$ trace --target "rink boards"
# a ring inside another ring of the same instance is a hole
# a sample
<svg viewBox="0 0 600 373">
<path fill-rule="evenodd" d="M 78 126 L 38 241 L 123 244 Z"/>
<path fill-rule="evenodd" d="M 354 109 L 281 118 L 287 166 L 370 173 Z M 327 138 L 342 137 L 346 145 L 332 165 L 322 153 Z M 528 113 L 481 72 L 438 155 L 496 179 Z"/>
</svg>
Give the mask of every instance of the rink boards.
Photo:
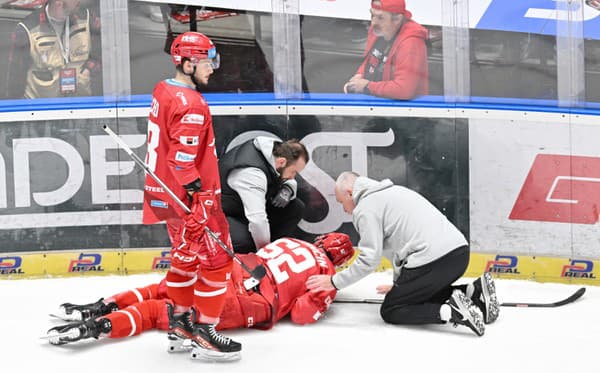
<svg viewBox="0 0 600 373">
<path fill-rule="evenodd" d="M 67 252 L 40 254 L 25 253 L 21 254 L 12 254 L 0 257 L 0 279 L 15 279 L 60 276 L 75 276 L 124 275 L 141 273 L 164 272 L 170 268 L 170 257 L 168 249 L 162 250 L 128 250 Z M 524 279 L 542 282 L 556 282 L 574 284 L 600 285 L 597 278 L 600 274 L 597 269 L 600 264 L 600 260 L 577 260 L 564 258 L 472 253 L 470 263 L 465 275 L 469 277 L 476 277 L 485 271 L 491 272 L 495 277 L 505 279 Z M 384 259 L 376 270 L 380 272 L 391 270 L 390 263 Z"/>
<path fill-rule="evenodd" d="M 485 107 L 380 101 L 345 104 L 333 101 L 286 101 L 274 105 L 272 100 L 233 105 L 209 100 L 212 108 L 219 155 L 247 139 L 260 135 L 301 139 L 313 157 L 301 175 L 309 214 L 300 223 L 302 238 L 310 241 L 316 235 L 335 230 L 350 234 L 354 242 L 359 242 L 348 215 L 341 210 L 332 192 L 336 175 L 347 168 L 376 179 L 387 178 L 421 192 L 469 238 L 473 255 L 467 274 L 476 275 L 487 270 L 499 277 L 596 284 L 600 244 L 597 233 L 600 192 L 600 158 L 596 139 L 600 138 L 596 111 L 532 107 Z M 0 191 L 0 278 L 141 273 L 166 270 L 169 264 L 165 226 L 141 226 L 142 174 L 102 131 L 101 124 L 109 124 L 142 158 L 145 153 L 145 125 L 149 103 L 143 102 L 114 110 L 102 109 L 1 112 L 4 140 L 0 155 Z"/>
</svg>

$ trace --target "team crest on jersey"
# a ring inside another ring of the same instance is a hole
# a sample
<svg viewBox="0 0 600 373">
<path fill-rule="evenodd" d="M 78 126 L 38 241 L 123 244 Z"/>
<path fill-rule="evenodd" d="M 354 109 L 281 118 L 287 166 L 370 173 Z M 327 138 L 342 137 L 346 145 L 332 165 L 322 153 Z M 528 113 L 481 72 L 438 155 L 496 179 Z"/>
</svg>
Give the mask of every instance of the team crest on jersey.
<svg viewBox="0 0 600 373">
<path fill-rule="evenodd" d="M 177 92 L 176 95 L 181 101 L 184 106 L 187 106 L 188 104 L 188 102 L 186 98 L 184 93 L 182 92 Z"/>
<path fill-rule="evenodd" d="M 181 123 L 188 124 L 197 124 L 201 125 L 204 124 L 204 115 L 198 114 L 188 114 L 184 115 L 181 121 Z"/>
<path fill-rule="evenodd" d="M 182 145 L 191 146 L 197 146 L 199 143 L 199 137 L 197 136 L 180 136 L 180 142 Z"/>
<path fill-rule="evenodd" d="M 175 158 L 177 161 L 186 162 L 193 162 L 195 159 L 196 155 L 192 154 L 185 153 L 177 151 Z"/>
</svg>

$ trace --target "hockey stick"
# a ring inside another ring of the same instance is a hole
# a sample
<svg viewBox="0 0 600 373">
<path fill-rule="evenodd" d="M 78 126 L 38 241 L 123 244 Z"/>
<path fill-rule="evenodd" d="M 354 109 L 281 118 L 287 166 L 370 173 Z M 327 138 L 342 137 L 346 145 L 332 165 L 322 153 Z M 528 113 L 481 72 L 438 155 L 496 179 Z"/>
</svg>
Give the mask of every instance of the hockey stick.
<svg viewBox="0 0 600 373">
<path fill-rule="evenodd" d="M 505 307 L 540 308 L 550 308 L 559 307 L 573 302 L 580 298 L 584 294 L 586 289 L 583 286 L 574 293 L 568 297 L 559 301 L 547 303 L 530 303 L 526 302 L 516 303 L 509 302 L 501 303 L 500 306 Z M 335 303 L 343 303 L 366 304 L 383 304 L 383 299 L 372 298 L 370 299 L 337 299 L 333 299 Z"/>
<path fill-rule="evenodd" d="M 131 149 L 123 140 L 106 125 L 103 126 L 104 131 L 110 135 L 118 144 L 134 161 L 137 164 L 144 169 L 146 173 L 152 177 L 169 195 L 187 214 L 191 213 L 190 208 L 181 201 L 167 186 Z M 254 287 L 266 274 L 266 270 L 264 266 L 258 265 L 252 270 L 228 247 L 224 244 L 214 232 L 207 227 L 205 227 L 205 232 L 210 235 L 227 254 L 233 258 L 252 278 L 245 281 L 252 280 L 253 285 L 245 283 L 245 286 Z"/>
<path fill-rule="evenodd" d="M 546 308 L 555 307 L 559 307 L 573 302 L 580 298 L 585 292 L 587 288 L 583 287 L 568 297 L 562 300 L 554 302 L 548 303 L 502 303 L 501 306 L 506 307 L 525 307 L 523 308 L 532 307 L 542 307 Z"/>
</svg>

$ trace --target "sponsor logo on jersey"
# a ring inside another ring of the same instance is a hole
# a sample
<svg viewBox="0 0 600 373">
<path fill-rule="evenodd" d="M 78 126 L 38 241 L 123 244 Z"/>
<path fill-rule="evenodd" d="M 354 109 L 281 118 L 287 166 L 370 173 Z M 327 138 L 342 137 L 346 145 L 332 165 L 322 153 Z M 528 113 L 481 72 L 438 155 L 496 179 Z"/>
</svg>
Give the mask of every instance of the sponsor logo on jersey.
<svg viewBox="0 0 600 373">
<path fill-rule="evenodd" d="M 26 273 L 20 268 L 22 264 L 22 258 L 18 256 L 8 256 L 6 257 L 0 257 L 0 275 L 23 274 Z"/>
<path fill-rule="evenodd" d="M 169 269 L 171 266 L 171 260 L 170 251 L 162 251 L 160 257 L 155 257 L 153 260 L 152 265 L 152 269 L 155 270 L 160 270 Z"/>
<path fill-rule="evenodd" d="M 101 267 L 102 255 L 93 253 L 91 254 L 87 254 L 81 253 L 77 259 L 71 261 L 69 265 L 68 272 L 102 272 L 105 270 Z"/>
<path fill-rule="evenodd" d="M 585 224 L 596 224 L 599 219 L 599 213 L 596 202 L 600 199 L 600 158 L 594 157 L 547 154 L 538 154 L 535 159 L 509 216 L 510 220 L 523 220 Z"/>
<path fill-rule="evenodd" d="M 177 161 L 186 162 L 192 162 L 195 160 L 196 156 L 197 155 L 185 153 L 177 151 L 175 158 Z"/>
<path fill-rule="evenodd" d="M 201 125 L 204 124 L 204 119 L 205 121 L 204 115 L 200 114 L 188 114 L 184 115 L 181 121 L 181 123 L 186 124 L 197 124 Z"/>
<path fill-rule="evenodd" d="M 564 265 L 562 269 L 561 277 L 566 278 L 585 278 L 594 279 L 596 278 L 593 272 L 594 263 L 592 261 L 584 260 L 570 260 L 570 265 Z"/>
<path fill-rule="evenodd" d="M 497 273 L 504 274 L 520 274 L 517 266 L 518 262 L 518 258 L 515 256 L 511 256 L 497 255 L 494 260 L 488 261 L 486 265 L 485 272 Z"/>
<path fill-rule="evenodd" d="M 199 143 L 199 137 L 197 136 L 180 136 L 180 143 L 187 146 L 197 146 Z"/>
<path fill-rule="evenodd" d="M 160 200 L 151 200 L 150 203 L 151 206 L 154 207 L 166 209 L 168 208 L 168 203 Z"/>
<path fill-rule="evenodd" d="M 144 189 L 149 192 L 160 193 L 164 193 L 164 191 L 162 187 L 149 186 L 147 185 L 143 187 L 145 188 Z"/>
</svg>

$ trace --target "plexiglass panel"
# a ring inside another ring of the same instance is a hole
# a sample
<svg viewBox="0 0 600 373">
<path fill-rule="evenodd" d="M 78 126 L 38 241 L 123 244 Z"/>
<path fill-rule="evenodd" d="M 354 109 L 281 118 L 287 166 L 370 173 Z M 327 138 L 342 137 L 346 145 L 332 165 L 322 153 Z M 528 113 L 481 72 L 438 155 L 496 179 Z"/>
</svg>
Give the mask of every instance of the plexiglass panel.
<svg viewBox="0 0 600 373">
<path fill-rule="evenodd" d="M 211 77 L 210 82 L 203 92 L 273 92 L 273 87 L 271 14 L 242 10 L 205 7 L 200 5 L 196 6 L 129 1 L 130 49 L 132 94 L 149 94 L 158 80 L 173 77 L 175 69 L 168 53 L 172 40 L 178 35 L 187 31 L 197 31 L 205 34 L 214 42 L 221 59 L 221 66 Z"/>
<path fill-rule="evenodd" d="M 375 9 L 367 10 L 364 19 L 351 19 L 310 16 L 302 16 L 301 21 L 303 88 L 304 92 L 317 93 L 348 93 L 340 99 L 362 99 L 355 94 L 369 95 L 399 100 L 409 100 L 423 96 L 443 94 L 441 27 L 422 25 L 412 18 L 412 13 L 399 14 Z"/>
<path fill-rule="evenodd" d="M 584 14 L 583 31 L 584 35 L 585 67 L 585 86 L 586 96 L 585 100 L 594 107 L 599 107 L 596 103 L 600 102 L 600 1 L 585 1 Z"/>
<path fill-rule="evenodd" d="M 101 21 L 97 0 L 86 0 L 77 2 L 69 2 L 64 8 L 58 9 L 58 4 L 41 1 L 3 1 L 0 10 L 0 98 L 21 99 L 51 98 L 62 97 L 67 98 L 102 95 L 102 65 L 100 29 Z"/>
</svg>

